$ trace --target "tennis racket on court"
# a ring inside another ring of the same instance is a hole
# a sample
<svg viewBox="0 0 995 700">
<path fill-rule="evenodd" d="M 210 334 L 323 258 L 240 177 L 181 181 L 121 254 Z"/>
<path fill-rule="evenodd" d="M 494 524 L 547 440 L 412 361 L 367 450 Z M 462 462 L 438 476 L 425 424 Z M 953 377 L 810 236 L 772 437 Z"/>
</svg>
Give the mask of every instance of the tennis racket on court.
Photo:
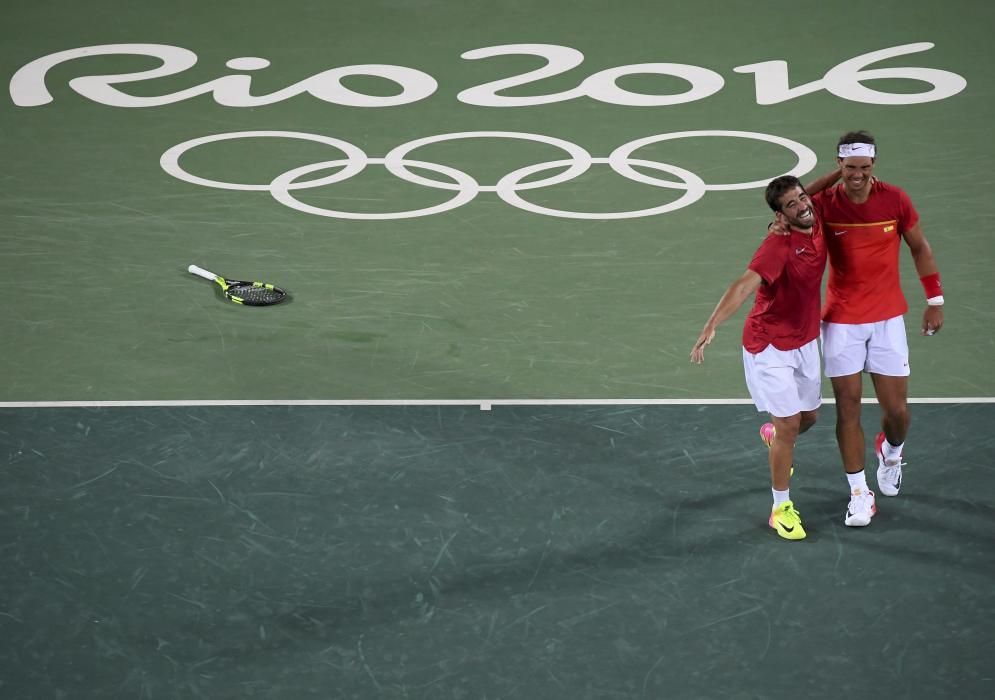
<svg viewBox="0 0 995 700">
<path fill-rule="evenodd" d="M 189 272 L 193 274 L 215 282 L 221 287 L 226 298 L 237 304 L 253 306 L 266 306 L 279 303 L 287 299 L 287 293 L 282 289 L 267 283 L 255 281 L 247 281 L 228 279 L 192 264 L 188 268 Z"/>
</svg>

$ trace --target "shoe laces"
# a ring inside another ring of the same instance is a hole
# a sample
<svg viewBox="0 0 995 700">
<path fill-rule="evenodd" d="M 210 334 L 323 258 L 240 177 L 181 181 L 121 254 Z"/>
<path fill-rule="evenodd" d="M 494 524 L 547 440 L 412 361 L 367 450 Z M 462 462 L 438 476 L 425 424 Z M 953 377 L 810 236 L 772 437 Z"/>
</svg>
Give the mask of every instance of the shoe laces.
<svg viewBox="0 0 995 700">
<path fill-rule="evenodd" d="M 850 502 L 851 506 L 851 510 L 869 510 L 873 501 L 873 496 L 870 491 L 858 491 L 852 492 Z"/>
<path fill-rule="evenodd" d="M 901 461 L 901 457 L 896 464 L 888 464 L 887 460 L 882 470 L 884 479 L 893 482 L 897 480 L 901 472 L 902 467 L 907 465 L 907 463 Z"/>
<path fill-rule="evenodd" d="M 800 523 L 800 514 L 791 502 L 787 502 L 787 507 L 782 503 L 776 510 L 777 514 L 781 516 L 790 525 Z"/>
</svg>

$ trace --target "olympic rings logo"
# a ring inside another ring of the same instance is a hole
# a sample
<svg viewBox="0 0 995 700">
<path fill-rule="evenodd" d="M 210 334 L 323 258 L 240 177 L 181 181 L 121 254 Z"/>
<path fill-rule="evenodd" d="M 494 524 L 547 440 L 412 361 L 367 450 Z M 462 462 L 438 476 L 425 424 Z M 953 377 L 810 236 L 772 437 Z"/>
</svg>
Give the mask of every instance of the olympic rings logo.
<svg viewBox="0 0 995 700">
<path fill-rule="evenodd" d="M 817 156 L 811 149 L 790 139 L 757 132 L 714 130 L 699 130 L 657 134 L 634 140 L 616 148 L 608 157 L 593 157 L 583 148 L 569 141 L 549 136 L 523 132 L 491 131 L 458 132 L 424 137 L 398 146 L 381 158 L 369 157 L 357 146 L 341 139 L 312 133 L 288 131 L 240 131 L 203 136 L 180 143 L 163 153 L 159 163 L 167 173 L 180 180 L 207 187 L 230 190 L 269 192 L 276 201 L 300 212 L 330 218 L 360 220 L 387 220 L 423 217 L 453 210 L 471 201 L 481 192 L 493 192 L 505 202 L 519 209 L 537 214 L 571 219 L 616 220 L 652 216 L 675 211 L 697 202 L 708 191 L 740 190 L 765 187 L 771 178 L 741 183 L 707 184 L 696 174 L 674 165 L 633 157 L 634 152 L 646 146 L 669 140 L 703 137 L 725 137 L 749 139 L 775 144 L 788 149 L 797 157 L 797 164 L 785 174 L 799 176 L 811 171 L 817 163 Z M 283 172 L 267 184 L 248 184 L 207 179 L 188 172 L 180 166 L 180 158 L 191 149 L 215 142 L 251 138 L 280 138 L 310 141 L 334 147 L 346 157 L 309 164 Z M 651 208 L 617 212 L 575 212 L 539 206 L 525 199 L 519 192 L 565 183 L 583 174 L 595 164 L 608 165 L 618 174 L 630 180 L 656 187 L 684 191 L 677 199 Z M 348 179 L 365 169 L 368 165 L 382 165 L 394 176 L 411 183 L 456 193 L 450 199 L 434 206 L 401 212 L 365 213 L 326 209 L 302 202 L 292 193 L 297 190 L 328 186 Z M 525 140 L 556 146 L 565 152 L 569 158 L 544 162 L 520 168 L 503 176 L 493 185 L 482 185 L 467 173 L 452 167 L 408 157 L 411 152 L 423 146 L 446 141 L 473 138 L 500 138 Z M 438 173 L 450 181 L 431 179 L 412 172 L 411 167 Z M 638 171 L 636 166 L 676 177 L 679 181 L 664 179 Z M 522 182 L 533 175 L 562 168 L 562 172 L 539 180 Z M 302 178 L 334 169 L 334 173 L 312 179 Z"/>
</svg>

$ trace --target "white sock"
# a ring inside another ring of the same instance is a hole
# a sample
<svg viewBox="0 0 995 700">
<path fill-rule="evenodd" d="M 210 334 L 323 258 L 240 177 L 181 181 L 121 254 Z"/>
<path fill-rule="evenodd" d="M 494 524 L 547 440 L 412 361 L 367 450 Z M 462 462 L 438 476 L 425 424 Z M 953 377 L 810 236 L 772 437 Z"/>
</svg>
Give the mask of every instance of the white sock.
<svg viewBox="0 0 995 700">
<path fill-rule="evenodd" d="M 774 503 L 774 510 L 779 506 L 785 502 L 790 500 L 790 489 L 782 491 L 777 490 L 772 488 L 772 491 Z"/>
<path fill-rule="evenodd" d="M 859 490 L 862 493 L 868 493 L 869 490 L 866 481 L 864 469 L 859 472 L 855 473 L 846 473 L 846 477 L 850 487 L 851 493 Z"/>
<path fill-rule="evenodd" d="M 899 459 L 902 454 L 904 443 L 894 447 L 886 438 L 882 445 L 882 453 L 885 460 L 892 460 Z"/>
</svg>

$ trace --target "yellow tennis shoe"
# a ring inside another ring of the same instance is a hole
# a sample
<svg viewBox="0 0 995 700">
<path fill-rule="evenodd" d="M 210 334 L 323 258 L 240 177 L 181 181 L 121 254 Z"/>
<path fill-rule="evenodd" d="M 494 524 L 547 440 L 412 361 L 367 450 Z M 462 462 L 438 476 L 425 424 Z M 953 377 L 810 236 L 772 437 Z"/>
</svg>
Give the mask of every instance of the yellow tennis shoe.
<svg viewBox="0 0 995 700">
<path fill-rule="evenodd" d="M 802 525 L 800 514 L 794 507 L 792 501 L 786 501 L 773 509 L 770 516 L 769 523 L 770 527 L 776 530 L 777 534 L 781 537 L 790 540 L 798 540 L 806 538 L 806 533 Z"/>
</svg>

